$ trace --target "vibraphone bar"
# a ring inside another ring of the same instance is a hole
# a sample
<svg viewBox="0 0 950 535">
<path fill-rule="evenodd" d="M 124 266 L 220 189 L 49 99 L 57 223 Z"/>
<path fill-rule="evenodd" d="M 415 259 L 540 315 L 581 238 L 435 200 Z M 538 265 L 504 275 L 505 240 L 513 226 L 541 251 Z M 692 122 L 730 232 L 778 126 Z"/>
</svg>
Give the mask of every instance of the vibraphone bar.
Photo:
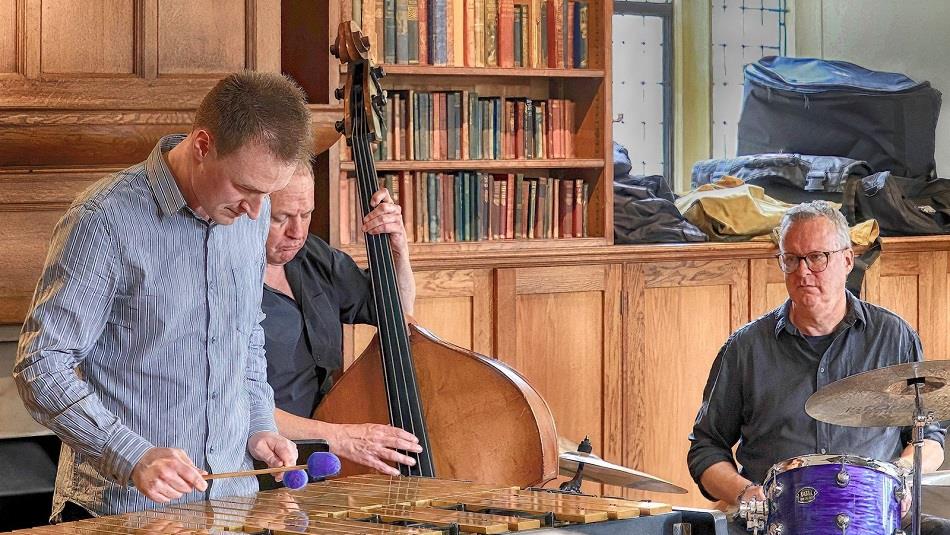
<svg viewBox="0 0 950 535">
<path fill-rule="evenodd" d="M 616 533 L 635 533 L 625 522 L 636 518 L 668 514 L 673 509 L 667 504 L 554 493 L 543 491 L 438 479 L 361 475 L 310 484 L 299 490 L 276 489 L 245 497 L 232 497 L 168 506 L 158 509 L 23 530 L 16 533 L 95 535 L 108 535 L 192 533 L 200 534 L 223 533 L 234 535 L 245 533 L 272 535 L 310 534 L 353 535 L 357 534 L 436 535 L 466 533 L 495 534 L 601 523 L 608 525 L 618 523 Z M 663 533 L 659 531 L 642 531 L 646 533 Z"/>
</svg>

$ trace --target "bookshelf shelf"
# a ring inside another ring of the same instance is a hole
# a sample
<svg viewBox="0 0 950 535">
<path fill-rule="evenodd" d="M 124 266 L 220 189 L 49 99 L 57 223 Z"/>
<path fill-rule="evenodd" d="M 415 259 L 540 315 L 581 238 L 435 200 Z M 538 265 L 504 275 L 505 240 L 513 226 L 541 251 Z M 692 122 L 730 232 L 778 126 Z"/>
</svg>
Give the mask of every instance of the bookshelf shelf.
<svg viewBox="0 0 950 535">
<path fill-rule="evenodd" d="M 598 79 L 604 77 L 605 73 L 602 69 L 543 69 L 521 68 L 469 67 L 457 67 L 422 65 L 384 64 L 382 66 L 387 76 L 432 76 L 503 77 L 530 78 L 583 78 Z"/>
<path fill-rule="evenodd" d="M 517 171 L 527 169 L 565 169 L 572 168 L 599 169 L 604 166 L 604 159 L 509 159 L 507 160 L 448 160 L 426 161 L 394 160 L 383 160 L 375 163 L 376 171 L 411 171 L 470 170 L 510 170 Z M 355 166 L 352 161 L 340 161 L 340 169 L 344 171 L 355 171 Z"/>
</svg>

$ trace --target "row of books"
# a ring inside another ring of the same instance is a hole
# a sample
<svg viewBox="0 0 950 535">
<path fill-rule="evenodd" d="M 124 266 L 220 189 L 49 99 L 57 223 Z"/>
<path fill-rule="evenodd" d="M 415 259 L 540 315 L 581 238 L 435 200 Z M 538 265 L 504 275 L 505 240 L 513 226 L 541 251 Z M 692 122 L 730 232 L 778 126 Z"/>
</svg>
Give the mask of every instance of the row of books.
<svg viewBox="0 0 950 535">
<path fill-rule="evenodd" d="M 476 92 L 460 91 L 434 92 L 390 91 L 386 110 L 385 131 L 382 141 L 375 146 L 376 160 L 409 160 L 428 161 L 432 160 L 521 159 L 562 159 L 575 157 L 574 131 L 575 117 L 575 103 L 566 99 L 533 100 L 525 98 L 480 97 Z M 348 151 L 344 151 L 343 159 L 351 159 Z"/>
<path fill-rule="evenodd" d="M 456 242 L 515 239 L 541 239 L 587 237 L 588 184 L 582 179 L 527 177 L 522 174 L 493 174 L 463 171 L 455 173 L 417 172 L 386 173 L 379 176 L 379 186 L 388 188 L 394 199 L 401 207 L 409 241 L 418 243 L 437 242 Z M 340 236 L 342 244 L 362 243 L 364 234 L 360 230 L 362 215 L 359 210 L 356 177 L 341 173 L 339 186 L 340 202 Z"/>
<path fill-rule="evenodd" d="M 374 61 L 399 64 L 427 64 L 443 66 L 561 68 L 588 68 L 589 2 L 585 0 L 343 0 L 343 13 L 359 24 L 364 34 L 373 38 L 371 52 L 375 51 Z"/>
</svg>

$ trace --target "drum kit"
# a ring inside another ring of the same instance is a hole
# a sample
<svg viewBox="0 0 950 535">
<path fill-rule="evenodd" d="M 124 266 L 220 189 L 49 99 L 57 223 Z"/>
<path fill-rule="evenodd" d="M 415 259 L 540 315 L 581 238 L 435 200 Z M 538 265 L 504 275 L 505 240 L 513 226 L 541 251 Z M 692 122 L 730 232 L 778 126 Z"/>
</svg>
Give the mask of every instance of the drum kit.
<svg viewBox="0 0 950 535">
<path fill-rule="evenodd" d="M 851 533 L 892 535 L 901 533 L 901 504 L 907 496 L 906 472 L 891 463 L 848 454 L 832 455 L 805 455 L 780 462 L 771 468 L 763 484 L 766 500 L 740 503 L 739 515 L 747 521 L 747 529 L 755 534 L 762 530 L 771 535 L 794 533 L 824 534 Z M 924 426 L 950 417 L 950 362 L 931 361 L 900 364 L 852 375 L 821 388 L 807 399 L 805 412 L 817 420 L 836 425 L 852 427 L 913 427 L 912 442 L 914 446 L 913 479 L 910 489 L 912 499 L 911 524 L 914 535 L 920 534 L 920 485 L 950 486 L 950 471 L 922 475 L 920 468 Z"/>
<path fill-rule="evenodd" d="M 950 487 L 950 471 L 922 474 L 920 469 L 924 427 L 932 423 L 950 419 L 950 361 L 929 361 L 900 364 L 852 375 L 821 388 L 806 401 L 805 412 L 813 418 L 829 424 L 852 427 L 913 427 L 914 458 L 911 484 L 907 484 L 908 473 L 892 463 L 844 453 L 825 455 L 803 455 L 777 463 L 770 470 L 763 485 L 766 499 L 740 503 L 739 516 L 746 520 L 747 529 L 755 535 L 761 532 L 771 535 L 808 534 L 864 534 L 901 535 L 901 506 L 910 492 L 912 534 L 920 535 L 920 497 L 922 485 Z M 560 446 L 560 474 L 575 477 L 561 486 L 562 491 L 579 492 L 581 479 L 652 492 L 687 493 L 685 489 L 660 478 L 608 462 L 593 454 L 586 439 L 578 445 L 562 439 Z"/>
</svg>

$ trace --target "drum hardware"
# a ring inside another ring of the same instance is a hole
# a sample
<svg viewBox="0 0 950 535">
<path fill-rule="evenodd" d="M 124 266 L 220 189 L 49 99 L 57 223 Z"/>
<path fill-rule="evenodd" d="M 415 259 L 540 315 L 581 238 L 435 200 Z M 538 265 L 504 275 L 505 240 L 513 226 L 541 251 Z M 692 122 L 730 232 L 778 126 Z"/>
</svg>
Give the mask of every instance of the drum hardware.
<svg viewBox="0 0 950 535">
<path fill-rule="evenodd" d="M 739 517 L 746 521 L 746 527 L 747 531 L 751 531 L 754 535 L 758 535 L 760 530 L 765 530 L 769 512 L 769 507 L 766 500 L 759 500 L 754 497 L 749 500 L 740 500 L 738 513 Z M 779 526 L 776 534 L 781 533 L 781 529 Z"/>
<path fill-rule="evenodd" d="M 912 441 L 914 448 L 912 494 L 912 535 L 920 535 L 921 463 L 924 427 L 938 420 L 950 418 L 950 363 L 943 361 L 928 361 L 894 365 L 853 375 L 829 384 L 810 396 L 805 405 L 806 412 L 817 420 L 832 424 L 855 427 L 884 427 L 913 426 Z"/>
<path fill-rule="evenodd" d="M 575 474 L 571 480 L 563 483 L 559 486 L 560 490 L 567 493 L 580 494 L 581 492 L 581 484 L 583 480 L 583 474 L 585 463 L 581 462 L 577 464 L 577 466 Z M 589 436 L 585 436 L 583 440 L 578 445 L 577 452 L 588 454 L 592 453 L 592 445 L 589 439 Z"/>
<path fill-rule="evenodd" d="M 686 494 L 687 490 L 664 479 L 642 472 L 609 462 L 592 453 L 585 453 L 574 448 L 573 443 L 563 438 L 559 440 L 559 466 L 561 475 L 575 478 L 583 464 L 583 479 L 590 481 L 644 491 L 665 493 Z M 578 480 L 578 493 L 580 484 L 583 480 Z"/>
</svg>

